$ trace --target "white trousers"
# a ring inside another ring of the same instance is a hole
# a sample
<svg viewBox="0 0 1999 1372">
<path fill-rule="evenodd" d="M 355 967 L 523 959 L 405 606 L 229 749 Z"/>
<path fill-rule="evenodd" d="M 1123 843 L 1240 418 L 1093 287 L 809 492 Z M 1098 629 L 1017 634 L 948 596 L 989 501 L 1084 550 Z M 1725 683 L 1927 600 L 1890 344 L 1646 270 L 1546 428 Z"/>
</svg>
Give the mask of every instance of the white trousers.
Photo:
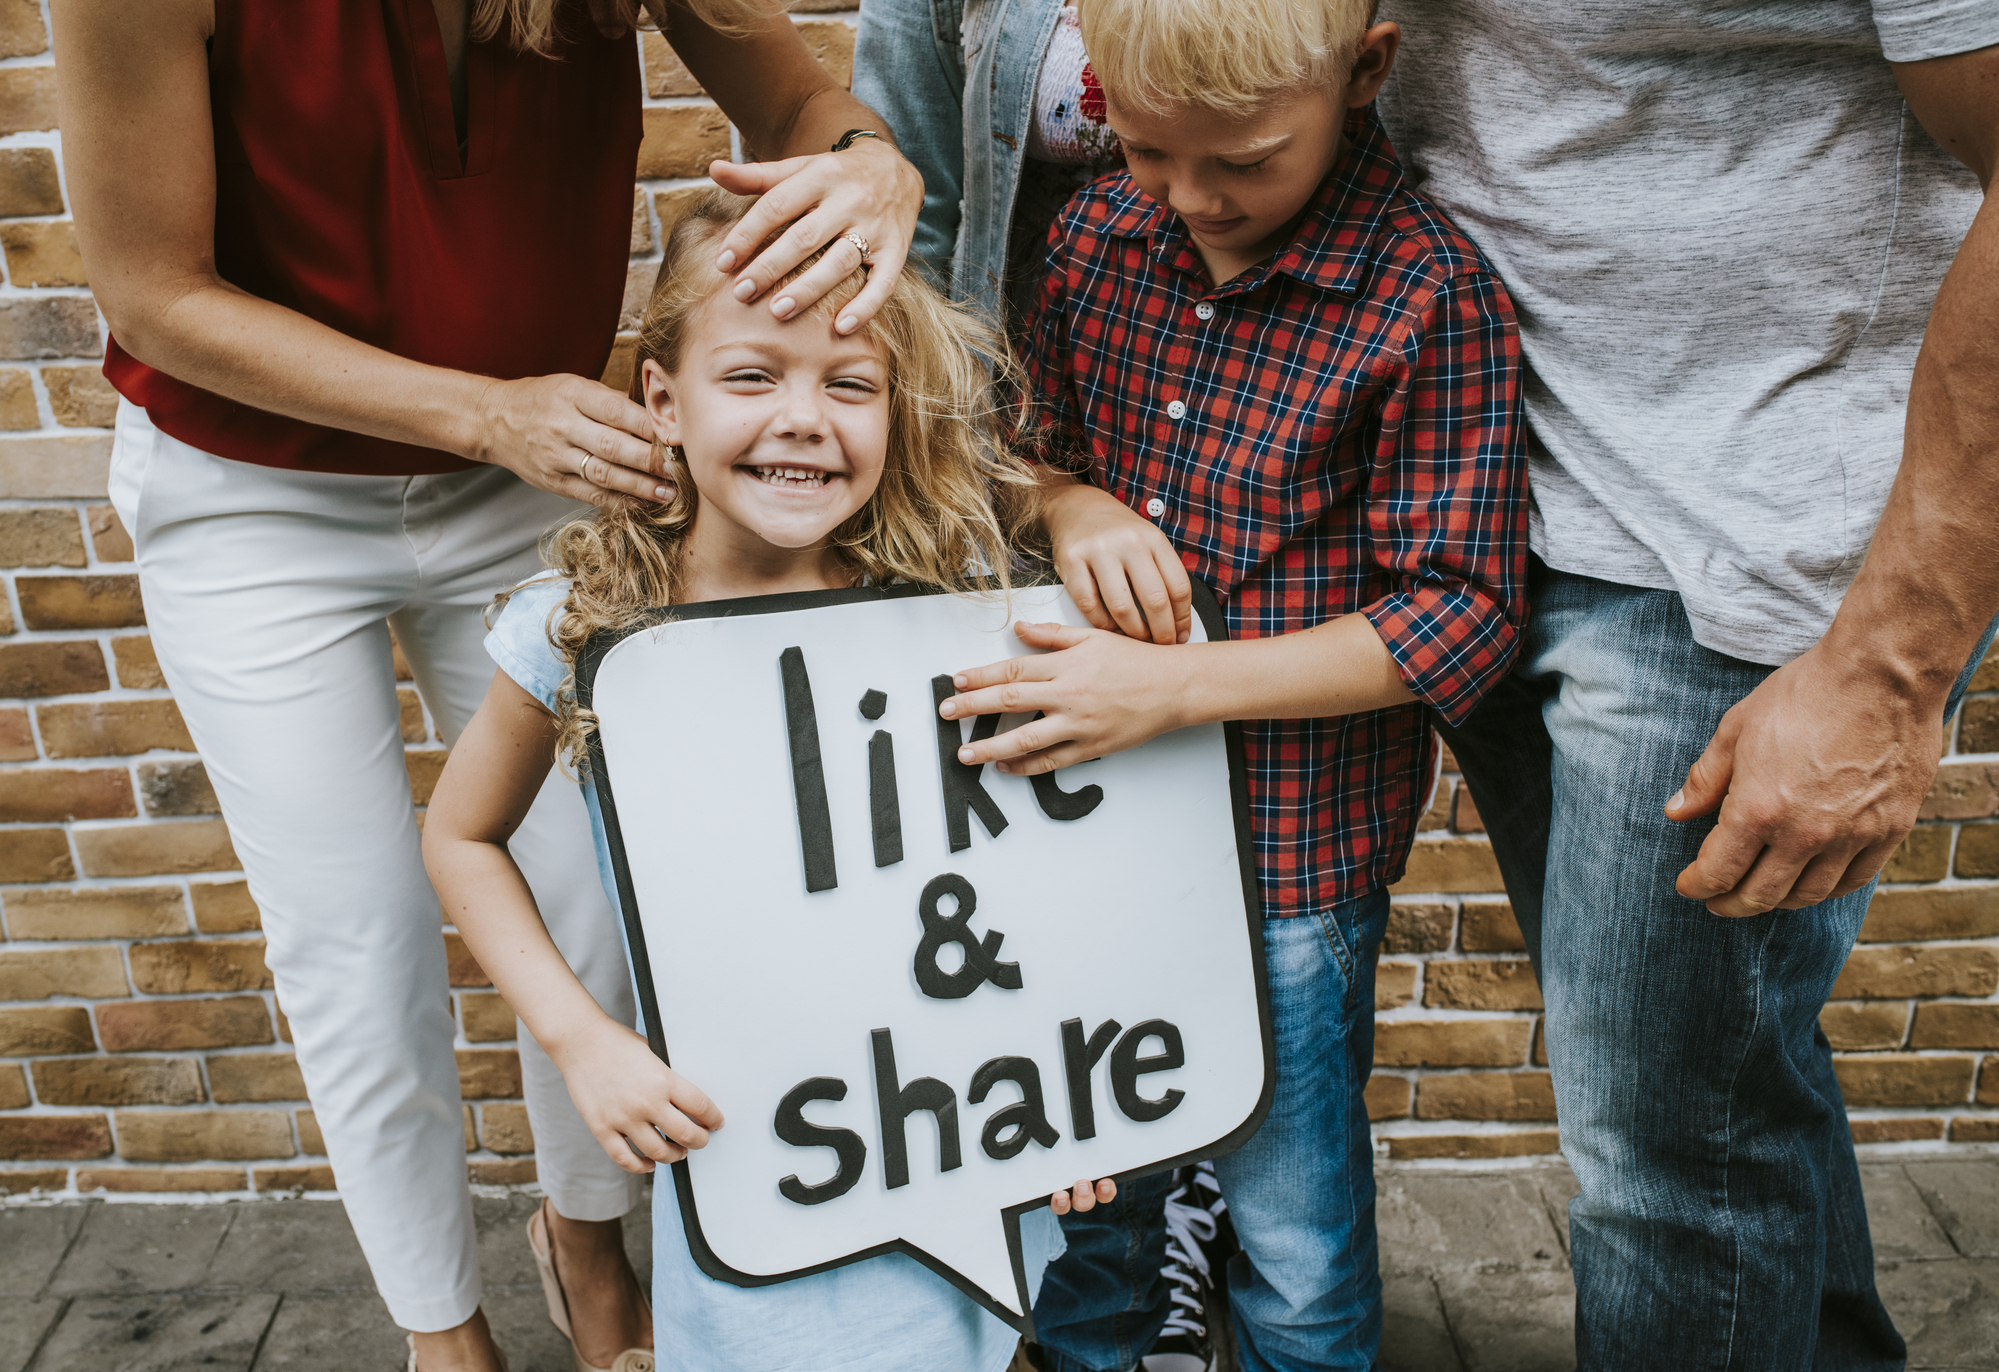
<svg viewBox="0 0 1999 1372">
<path fill-rule="evenodd" d="M 496 469 L 409 477 L 301 473 L 224 460 L 161 433 L 138 406 L 119 405 L 111 479 L 112 502 L 133 537 L 149 627 L 161 666 L 212 781 L 263 922 L 269 964 L 347 1212 L 394 1320 L 419 1333 L 449 1328 L 470 1317 L 481 1298 L 439 905 L 424 871 L 403 754 L 388 627 L 391 623 L 445 741 L 453 742 L 484 696 L 495 668 L 483 649 L 483 611 L 493 596 L 539 569 L 538 537 L 580 507 Z M 554 773 L 509 847 L 531 885 L 554 941 L 602 1007 L 625 1024 L 636 1018 L 621 940 L 597 876 L 587 815 L 572 783 Z M 580 1221 L 618 1218 L 640 1200 L 641 1180 L 616 1168 L 584 1126 L 557 1071 L 523 1029 L 519 1048 L 541 1184 L 561 1214 Z"/>
</svg>

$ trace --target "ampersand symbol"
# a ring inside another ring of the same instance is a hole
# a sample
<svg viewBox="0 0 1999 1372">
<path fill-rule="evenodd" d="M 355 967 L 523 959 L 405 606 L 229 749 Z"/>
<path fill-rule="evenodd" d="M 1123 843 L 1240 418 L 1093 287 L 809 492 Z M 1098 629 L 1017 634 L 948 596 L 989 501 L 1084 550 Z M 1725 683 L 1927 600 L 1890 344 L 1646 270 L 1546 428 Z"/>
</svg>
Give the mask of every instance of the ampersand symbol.
<svg viewBox="0 0 1999 1372">
<path fill-rule="evenodd" d="M 1003 989 L 1020 989 L 1023 981 L 1017 963 L 995 960 L 1005 935 L 990 930 L 981 941 L 966 927 L 976 908 L 976 894 L 968 880 L 951 872 L 933 878 L 924 888 L 919 904 L 919 916 L 925 929 L 915 954 L 913 970 L 922 993 L 936 999 L 958 999 L 969 995 L 986 980 Z M 937 954 L 945 943 L 958 943 L 964 952 L 963 963 L 957 970 L 946 974 L 937 964 Z M 946 893 L 957 898 L 956 910 L 948 916 L 939 913 L 938 901 Z"/>
</svg>

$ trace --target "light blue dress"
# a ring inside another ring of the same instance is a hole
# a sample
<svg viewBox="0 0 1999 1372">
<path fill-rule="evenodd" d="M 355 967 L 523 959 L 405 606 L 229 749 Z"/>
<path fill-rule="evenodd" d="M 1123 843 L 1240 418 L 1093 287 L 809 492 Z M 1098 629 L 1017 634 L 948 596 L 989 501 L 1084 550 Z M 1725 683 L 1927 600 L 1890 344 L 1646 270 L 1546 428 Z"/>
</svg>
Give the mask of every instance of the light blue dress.
<svg viewBox="0 0 1999 1372">
<path fill-rule="evenodd" d="M 696 1372 L 1002 1372 L 1018 1341 L 1014 1330 L 912 1258 L 894 1253 L 770 1286 L 740 1287 L 704 1275 L 691 1257 L 671 1176 L 663 1170 L 655 1179 L 653 1304 L 659 1365 Z M 551 710 L 567 668 L 548 640 L 547 625 L 566 593 L 566 583 L 551 577 L 531 582 L 512 597 L 484 643 L 500 670 Z M 1038 1291 L 1043 1270 L 1065 1247 L 1059 1220 L 1044 1206 L 1021 1218 L 1021 1243 L 1031 1295 Z M 590 815 L 600 877 L 614 910 L 620 907 L 595 787 L 585 785 L 581 791 Z M 653 949 L 654 957 L 671 956 L 671 949 Z"/>
</svg>

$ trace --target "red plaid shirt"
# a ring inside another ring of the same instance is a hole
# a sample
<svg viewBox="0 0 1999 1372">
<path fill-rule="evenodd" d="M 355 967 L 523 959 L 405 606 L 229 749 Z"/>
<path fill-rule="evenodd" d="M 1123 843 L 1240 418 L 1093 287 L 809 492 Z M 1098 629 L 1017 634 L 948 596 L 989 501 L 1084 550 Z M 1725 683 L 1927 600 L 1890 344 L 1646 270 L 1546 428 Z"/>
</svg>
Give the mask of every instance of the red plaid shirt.
<svg viewBox="0 0 1999 1372">
<path fill-rule="evenodd" d="M 1420 704 L 1325 719 L 1245 722 L 1249 786 L 1265 915 L 1306 915 L 1380 888 L 1400 877 L 1429 783 L 1427 709 L 1460 722 L 1512 662 L 1524 620 L 1527 484 L 1515 319 L 1507 292 L 1472 242 L 1410 188 L 1371 108 L 1348 120 L 1348 147 L 1282 252 L 1217 289 L 1176 215 L 1141 192 L 1123 171 L 1097 180 L 1069 202 L 1050 233 L 1047 276 L 1021 328 L 1032 405 L 1022 439 L 1027 457 L 1078 472 L 1158 524 L 1223 603 L 1233 638 L 1293 633 L 1356 610 L 1368 615 Z"/>
</svg>

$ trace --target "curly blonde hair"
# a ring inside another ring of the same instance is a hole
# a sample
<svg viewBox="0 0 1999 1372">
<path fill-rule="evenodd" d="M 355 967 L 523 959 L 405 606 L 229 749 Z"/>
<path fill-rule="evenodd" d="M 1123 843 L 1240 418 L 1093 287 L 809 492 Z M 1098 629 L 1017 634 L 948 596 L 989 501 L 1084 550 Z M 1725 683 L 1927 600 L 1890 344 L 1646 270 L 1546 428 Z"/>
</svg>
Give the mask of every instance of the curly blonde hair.
<svg viewBox="0 0 1999 1372">
<path fill-rule="evenodd" d="M 558 12 L 564 0 L 475 0 L 468 28 L 473 41 L 489 41 L 504 32 L 515 49 L 551 56 L 557 45 Z M 787 7 L 778 0 L 669 0 L 669 8 L 684 9 L 723 35 L 742 36 Z M 630 28 L 646 27 L 642 0 L 619 0 L 620 17 Z"/>
<path fill-rule="evenodd" d="M 1017 547 L 1037 538 L 1034 473 L 1008 446 L 1001 390 L 1014 391 L 1015 366 L 999 335 L 974 313 L 951 302 L 907 270 L 863 334 L 878 345 L 889 371 L 886 456 L 878 487 L 866 504 L 829 535 L 833 551 L 856 584 L 916 583 L 954 592 L 1005 592 L 1011 589 Z M 566 599 L 550 619 L 549 638 L 569 666 L 558 697 L 559 756 L 581 772 L 595 718 L 576 704 L 575 667 L 592 635 L 631 627 L 651 610 L 672 604 L 682 548 L 699 506 L 699 493 L 677 448 L 663 452 L 677 492 L 668 503 L 622 502 L 560 526 L 549 538 L 544 558 L 570 584 Z M 676 374 L 694 315 L 730 278 L 713 266 L 719 242 L 756 201 L 716 190 L 682 215 L 668 239 L 637 346 L 630 396 L 643 404 L 643 365 L 649 360 Z M 814 315 L 828 317 L 856 296 L 867 278 L 858 268 L 811 308 Z M 783 279 L 792 281 L 819 260 L 816 253 Z"/>
</svg>

